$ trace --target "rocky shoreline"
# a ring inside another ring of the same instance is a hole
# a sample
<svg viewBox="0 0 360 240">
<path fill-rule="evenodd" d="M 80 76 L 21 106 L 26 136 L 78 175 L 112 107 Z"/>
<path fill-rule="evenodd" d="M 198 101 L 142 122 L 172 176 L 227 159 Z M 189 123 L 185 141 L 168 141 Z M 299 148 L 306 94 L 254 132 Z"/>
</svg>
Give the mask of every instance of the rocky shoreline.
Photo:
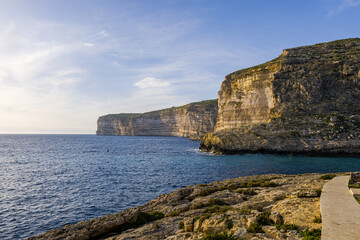
<svg viewBox="0 0 360 240">
<path fill-rule="evenodd" d="M 195 239 L 211 239 L 216 236 L 221 236 L 226 239 L 301 239 L 306 236 L 318 236 L 321 232 L 321 222 L 320 201 L 321 189 L 331 176 L 317 173 L 310 174 L 288 175 L 274 174 L 242 177 L 205 184 L 200 184 L 179 189 L 167 195 L 162 195 L 144 205 L 122 211 L 118 213 L 80 222 L 73 225 L 67 225 L 59 229 L 55 229 L 40 235 L 28 238 L 29 240 L 46 239 L 76 239 L 80 240 L 93 239 L 123 240 L 128 239 L 166 239 L 170 240 Z"/>
</svg>

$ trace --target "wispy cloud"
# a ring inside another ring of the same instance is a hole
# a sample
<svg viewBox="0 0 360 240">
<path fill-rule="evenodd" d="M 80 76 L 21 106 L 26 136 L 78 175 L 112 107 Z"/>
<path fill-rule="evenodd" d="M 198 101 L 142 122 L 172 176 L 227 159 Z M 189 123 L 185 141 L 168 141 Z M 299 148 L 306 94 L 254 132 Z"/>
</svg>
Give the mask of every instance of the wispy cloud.
<svg viewBox="0 0 360 240">
<path fill-rule="evenodd" d="M 159 79 L 157 79 L 153 77 L 147 77 L 139 81 L 134 83 L 134 86 L 139 87 L 142 89 L 155 88 L 162 88 L 167 87 L 171 85 L 170 83 Z"/>
<path fill-rule="evenodd" d="M 2 117 L 0 123 L 0 132 L 35 132 L 95 132 L 97 117 L 103 114 L 119 112 L 141 112 L 185 104 L 189 102 L 211 98 L 216 98 L 216 94 L 224 75 L 243 66 L 248 66 L 257 62 L 256 51 L 224 46 L 214 40 L 197 35 L 197 31 L 202 25 L 204 20 L 192 13 L 187 13 L 186 17 L 179 13 L 157 12 L 149 15 L 145 12 L 129 14 L 124 10 L 119 19 L 110 19 L 106 22 L 94 24 L 86 17 L 84 22 L 63 22 L 40 19 L 34 17 L 26 19 L 16 19 L 10 18 L 0 22 L 0 113 Z"/>
<path fill-rule="evenodd" d="M 360 6 L 360 0 L 326 0 L 327 3 L 331 3 L 332 4 L 329 8 L 328 12 L 328 16 L 333 16 L 339 14 L 344 11 L 350 8 L 356 7 Z"/>
</svg>

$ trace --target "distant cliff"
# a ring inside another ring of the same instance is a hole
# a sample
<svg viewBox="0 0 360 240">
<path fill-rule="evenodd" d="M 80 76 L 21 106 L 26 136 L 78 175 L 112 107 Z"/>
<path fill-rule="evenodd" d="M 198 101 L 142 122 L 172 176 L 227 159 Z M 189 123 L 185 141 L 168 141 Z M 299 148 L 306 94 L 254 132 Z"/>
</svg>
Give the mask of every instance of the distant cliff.
<svg viewBox="0 0 360 240">
<path fill-rule="evenodd" d="M 278 58 L 260 65 L 238 71 L 226 76 L 218 94 L 219 108 L 218 117 L 214 133 L 209 133 L 201 141 L 201 150 L 222 153 L 271 152 L 322 154 L 347 154 L 359 156 L 360 150 L 360 38 L 336 41 L 308 46 L 286 49 Z"/>
<path fill-rule="evenodd" d="M 200 139 L 208 132 L 212 132 L 214 129 L 216 121 L 218 107 L 217 100 L 208 100 L 189 104 L 179 107 L 175 107 L 141 114 L 131 113 L 111 114 L 100 117 L 97 123 L 97 135 L 119 135 L 160 136 L 171 136 L 188 137 L 191 139 Z"/>
</svg>

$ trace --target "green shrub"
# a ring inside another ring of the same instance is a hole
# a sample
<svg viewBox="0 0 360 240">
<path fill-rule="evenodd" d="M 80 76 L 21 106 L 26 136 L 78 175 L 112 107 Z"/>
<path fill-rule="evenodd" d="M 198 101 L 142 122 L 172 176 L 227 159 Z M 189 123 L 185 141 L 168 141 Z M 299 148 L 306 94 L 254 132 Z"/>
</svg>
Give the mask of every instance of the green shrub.
<svg viewBox="0 0 360 240">
<path fill-rule="evenodd" d="M 160 212 L 156 211 L 154 211 L 150 213 L 146 213 L 144 212 L 139 214 L 138 218 L 137 219 L 136 224 L 142 225 L 148 222 L 157 220 L 163 218 L 164 214 Z"/>
<path fill-rule="evenodd" d="M 219 205 L 225 205 L 224 201 L 221 200 L 216 198 L 210 198 L 207 203 L 208 206 Z"/>
<path fill-rule="evenodd" d="M 234 225 L 232 220 L 230 219 L 226 219 L 225 224 L 228 230 L 229 229 L 230 230 Z"/>
<path fill-rule="evenodd" d="M 314 223 L 322 223 L 322 219 L 321 216 L 315 216 L 315 218 L 313 220 Z"/>
<path fill-rule="evenodd" d="M 192 209 L 197 209 L 205 207 L 206 205 L 200 202 L 194 204 L 189 208 Z"/>
<path fill-rule="evenodd" d="M 181 209 L 179 209 L 169 213 L 169 215 L 170 217 L 175 216 L 177 216 L 183 212 L 184 212 L 187 210 L 183 208 Z"/>
<path fill-rule="evenodd" d="M 206 196 L 211 194 L 217 191 L 217 189 L 209 188 L 205 189 L 202 189 L 199 193 L 198 195 L 201 196 Z"/>
<path fill-rule="evenodd" d="M 215 233 L 207 236 L 201 239 L 202 240 L 237 240 L 239 239 L 235 237 L 234 238 L 233 233 L 228 234 L 227 232 L 220 233 L 220 234 L 216 232 Z"/>
<path fill-rule="evenodd" d="M 256 222 L 261 225 L 270 225 L 273 221 L 269 218 L 271 213 L 269 211 L 265 211 L 263 212 L 256 217 Z"/>
<path fill-rule="evenodd" d="M 257 195 L 257 192 L 254 190 L 250 188 L 251 189 L 241 189 L 237 191 L 238 193 L 250 196 Z"/>
<path fill-rule="evenodd" d="M 154 211 L 150 213 L 148 213 L 147 219 L 150 221 L 152 221 L 160 219 L 164 217 L 164 214 L 162 212 L 158 211 Z"/>
<path fill-rule="evenodd" d="M 321 189 L 317 189 L 314 191 L 318 194 L 319 198 L 322 192 L 322 190 Z"/>
<path fill-rule="evenodd" d="M 278 230 L 285 230 L 283 231 L 292 230 L 298 230 L 299 227 L 297 225 L 293 224 L 286 224 L 282 225 L 275 225 Z"/>
<path fill-rule="evenodd" d="M 206 184 L 201 183 L 201 184 L 196 185 L 199 187 L 204 187 L 208 185 Z"/>
<path fill-rule="evenodd" d="M 249 180 L 245 182 L 241 182 L 238 186 L 238 188 L 244 187 L 242 188 L 259 187 L 276 187 L 280 185 L 273 182 L 271 182 L 269 181 L 273 179 L 259 179 L 257 180 Z"/>
<path fill-rule="evenodd" d="M 246 215 L 251 214 L 251 209 L 243 208 L 241 209 L 239 209 L 238 212 L 239 214 L 243 214 Z"/>
<path fill-rule="evenodd" d="M 216 205 L 206 208 L 204 212 L 207 213 L 224 213 L 228 210 L 232 208 L 228 207 L 229 206 L 223 206 Z"/>
<path fill-rule="evenodd" d="M 263 228 L 262 230 L 262 226 L 257 223 L 251 223 L 249 227 L 247 228 L 247 232 L 252 233 L 264 233 Z"/>
<path fill-rule="evenodd" d="M 184 222 L 182 221 L 180 221 L 178 227 L 180 228 L 178 229 L 183 229 L 184 227 Z"/>
<path fill-rule="evenodd" d="M 336 178 L 336 174 L 327 174 L 323 175 L 319 178 L 325 180 L 330 180 L 334 178 L 335 176 Z"/>
<path fill-rule="evenodd" d="M 306 229 L 305 231 L 299 231 L 300 236 L 304 237 L 303 238 L 303 240 L 320 240 L 321 234 L 321 229 L 314 229 L 310 230 Z"/>
</svg>

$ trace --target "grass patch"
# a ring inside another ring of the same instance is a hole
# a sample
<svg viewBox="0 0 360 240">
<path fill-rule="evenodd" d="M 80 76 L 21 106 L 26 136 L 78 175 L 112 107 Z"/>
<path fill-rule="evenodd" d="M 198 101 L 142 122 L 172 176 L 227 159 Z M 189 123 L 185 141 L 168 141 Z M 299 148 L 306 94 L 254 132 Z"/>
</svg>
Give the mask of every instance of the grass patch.
<svg viewBox="0 0 360 240">
<path fill-rule="evenodd" d="M 336 178 L 336 174 L 327 174 L 323 175 L 319 178 L 325 180 L 330 180 L 334 178 L 335 176 Z"/>
<path fill-rule="evenodd" d="M 306 229 L 305 231 L 299 231 L 300 236 L 304 237 L 303 238 L 303 240 L 320 240 L 321 234 L 321 229 L 314 229 L 310 230 Z"/>
<path fill-rule="evenodd" d="M 247 228 L 247 232 L 252 233 L 264 233 L 264 230 L 263 230 L 261 225 L 257 223 L 251 223 L 249 227 Z"/>
<path fill-rule="evenodd" d="M 233 236 L 233 233 L 228 234 L 227 232 L 220 233 L 214 232 L 216 233 L 207 236 L 201 239 L 202 240 L 238 240 L 238 238 Z"/>
</svg>

